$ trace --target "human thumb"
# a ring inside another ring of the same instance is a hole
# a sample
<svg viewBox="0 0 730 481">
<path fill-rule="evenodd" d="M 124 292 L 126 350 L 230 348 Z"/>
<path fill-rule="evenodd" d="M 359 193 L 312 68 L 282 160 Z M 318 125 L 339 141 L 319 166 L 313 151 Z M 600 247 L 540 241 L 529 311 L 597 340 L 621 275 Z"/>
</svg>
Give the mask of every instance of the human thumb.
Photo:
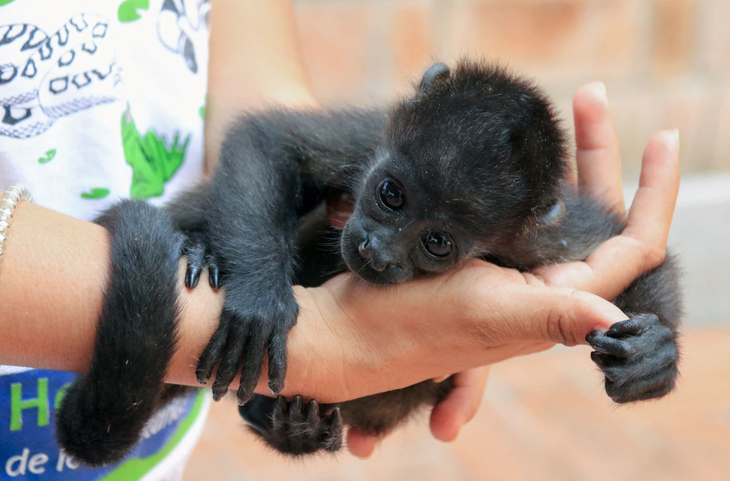
<svg viewBox="0 0 730 481">
<path fill-rule="evenodd" d="M 566 288 L 558 288 L 527 286 L 521 286 L 510 293 L 515 297 L 505 304 L 510 311 L 509 316 L 514 324 L 504 331 L 515 338 L 511 341 L 522 341 L 526 340 L 547 341 L 572 346 L 579 344 L 586 344 L 585 339 L 586 335 L 595 329 L 604 332 L 614 323 L 627 320 L 627 316 L 615 305 L 595 295 L 582 291 Z"/>
</svg>

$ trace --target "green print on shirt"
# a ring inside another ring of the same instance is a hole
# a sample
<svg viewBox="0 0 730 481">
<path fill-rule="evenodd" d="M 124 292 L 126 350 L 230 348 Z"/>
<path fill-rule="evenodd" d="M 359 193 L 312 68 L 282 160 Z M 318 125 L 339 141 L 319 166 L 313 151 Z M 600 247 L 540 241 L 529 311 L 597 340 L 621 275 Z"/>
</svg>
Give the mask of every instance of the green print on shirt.
<svg viewBox="0 0 730 481">
<path fill-rule="evenodd" d="M 44 164 L 50 162 L 55 156 L 57 152 L 56 148 L 46 151 L 45 155 L 39 158 L 38 161 L 40 164 Z"/>
<path fill-rule="evenodd" d="M 124 153 L 126 161 L 133 169 L 132 185 L 130 191 L 131 198 L 146 199 L 163 195 L 164 185 L 175 173 L 182 163 L 191 136 L 189 133 L 184 141 L 180 144 L 180 131 L 175 132 L 172 143 L 168 148 L 165 136 L 160 136 L 152 130 L 148 130 L 144 135 L 139 132 L 128 110 L 122 116 L 122 136 Z"/>
<path fill-rule="evenodd" d="M 110 190 L 106 188 L 94 188 L 87 192 L 82 192 L 81 195 L 82 198 L 92 200 L 104 198 L 110 194 Z"/>
<path fill-rule="evenodd" d="M 138 10 L 149 10 L 149 0 L 126 0 L 119 5 L 118 12 L 118 18 L 120 22 L 132 22 L 142 18 Z"/>
<path fill-rule="evenodd" d="M 0 0 L 0 7 L 8 4 L 13 2 L 15 0 Z"/>
</svg>

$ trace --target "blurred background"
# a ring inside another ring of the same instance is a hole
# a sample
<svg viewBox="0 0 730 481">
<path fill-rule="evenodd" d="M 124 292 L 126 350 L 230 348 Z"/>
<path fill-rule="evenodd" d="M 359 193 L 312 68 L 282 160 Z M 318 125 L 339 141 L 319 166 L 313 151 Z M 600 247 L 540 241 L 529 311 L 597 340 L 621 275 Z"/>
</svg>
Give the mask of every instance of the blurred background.
<svg viewBox="0 0 730 481">
<path fill-rule="evenodd" d="M 636 189 L 643 148 L 652 133 L 662 128 L 680 128 L 683 181 L 669 245 L 682 257 L 687 308 L 682 377 L 678 390 L 665 400 L 626 407 L 613 406 L 602 390 L 602 378 L 590 362 L 587 348 L 561 348 L 495 365 L 479 413 L 453 444 L 440 444 L 429 435 L 426 416 L 386 439 L 370 460 L 362 461 L 345 454 L 296 462 L 269 452 L 245 432 L 234 402 L 217 402 L 189 465 L 185 480 L 517 480 L 727 480 L 730 476 L 730 153 L 730 0 L 299 0 L 295 2 L 303 54 L 314 91 L 323 104 L 350 103 L 365 105 L 384 102 L 406 93 L 433 61 L 451 62 L 465 55 L 498 60 L 538 82 L 554 99 L 568 128 L 572 128 L 571 103 L 572 93 L 585 82 L 601 80 L 606 84 L 621 142 L 627 201 Z"/>
</svg>

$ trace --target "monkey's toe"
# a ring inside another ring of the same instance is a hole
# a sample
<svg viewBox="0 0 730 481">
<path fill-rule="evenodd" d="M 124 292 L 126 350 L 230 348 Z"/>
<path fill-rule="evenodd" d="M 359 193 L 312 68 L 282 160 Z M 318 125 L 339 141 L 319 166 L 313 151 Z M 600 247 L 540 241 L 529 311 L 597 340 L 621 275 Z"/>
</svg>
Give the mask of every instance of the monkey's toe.
<svg viewBox="0 0 730 481">
<path fill-rule="evenodd" d="M 186 258 L 188 264 L 185 279 L 185 284 L 188 289 L 194 289 L 198 285 L 202 272 L 208 269 L 209 281 L 210 286 L 214 289 L 219 289 L 221 284 L 218 263 L 216 258 L 198 237 L 184 239 L 182 246 L 182 255 Z"/>
<path fill-rule="evenodd" d="M 298 456 L 310 454 L 320 451 L 334 452 L 342 448 L 343 428 L 342 419 L 339 408 L 329 409 L 325 408 L 324 411 L 331 411 L 324 415 L 320 406 L 314 399 L 305 404 L 300 396 L 288 401 L 280 395 L 276 400 L 263 396 L 255 395 L 251 401 L 243 406 L 239 407 L 239 412 L 244 419 L 264 440 L 267 444 L 280 452 L 294 456 Z"/>
<path fill-rule="evenodd" d="M 183 248 L 183 255 L 187 258 L 188 264 L 185 279 L 185 284 L 188 289 L 194 289 L 198 284 L 201 274 L 205 268 L 204 260 L 205 248 L 202 244 L 197 244 L 193 245 L 186 243 Z"/>
</svg>

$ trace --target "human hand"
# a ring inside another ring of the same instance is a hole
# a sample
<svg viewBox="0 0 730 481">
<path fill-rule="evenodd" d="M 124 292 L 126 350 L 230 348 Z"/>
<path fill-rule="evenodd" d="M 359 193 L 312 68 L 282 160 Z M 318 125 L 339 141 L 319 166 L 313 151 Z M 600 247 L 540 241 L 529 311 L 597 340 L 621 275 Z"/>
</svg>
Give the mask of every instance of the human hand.
<svg viewBox="0 0 730 481">
<path fill-rule="evenodd" d="M 534 272 L 549 286 L 568 287 L 593 293 L 611 301 L 643 273 L 657 267 L 664 259 L 669 231 L 678 193 L 680 176 L 678 159 L 679 145 L 678 131 L 661 130 L 652 136 L 644 151 L 639 186 L 626 221 L 626 227 L 621 235 L 611 238 L 600 246 L 584 261 L 564 263 L 541 267 Z M 621 166 L 619 146 L 612 115 L 603 84 L 596 82 L 581 87 L 574 96 L 574 115 L 576 131 L 576 153 L 577 177 L 572 180 L 579 192 L 601 200 L 621 215 L 626 217 L 621 179 Z"/>
<path fill-rule="evenodd" d="M 644 153 L 640 185 L 623 233 L 605 243 L 583 262 L 574 262 L 542 267 L 535 272 L 539 277 L 531 282 L 585 290 L 612 300 L 641 274 L 659 265 L 664 258 L 665 248 L 679 184 L 678 137 L 676 132 L 660 131 L 652 137 Z M 595 197 L 625 216 L 621 178 L 621 166 L 618 141 L 613 120 L 603 84 L 596 82 L 581 87 L 575 94 L 574 105 L 577 175 L 571 180 L 580 193 Z M 477 368 L 455 375 L 455 388 L 450 395 L 435 407 L 431 416 L 431 431 L 438 440 L 447 441 L 455 439 L 461 427 L 473 417 L 481 401 L 488 374 L 488 368 Z M 353 454 L 360 457 L 370 457 L 378 439 L 352 429 L 348 435 L 348 447 Z M 341 199 L 329 216 L 336 224 L 346 222 L 347 205 Z"/>
<path fill-rule="evenodd" d="M 436 405 L 431 412 L 430 421 L 430 428 L 433 436 L 440 441 L 447 442 L 455 440 L 462 426 L 470 421 L 476 413 L 481 402 L 486 386 L 491 366 L 484 366 L 463 371 L 454 375 L 453 388 L 447 397 Z M 363 433 L 354 427 L 350 427 L 347 433 L 347 447 L 351 454 L 364 459 L 370 457 L 381 438 Z M 444 380 L 449 376 L 444 376 L 438 380 Z"/>
</svg>

